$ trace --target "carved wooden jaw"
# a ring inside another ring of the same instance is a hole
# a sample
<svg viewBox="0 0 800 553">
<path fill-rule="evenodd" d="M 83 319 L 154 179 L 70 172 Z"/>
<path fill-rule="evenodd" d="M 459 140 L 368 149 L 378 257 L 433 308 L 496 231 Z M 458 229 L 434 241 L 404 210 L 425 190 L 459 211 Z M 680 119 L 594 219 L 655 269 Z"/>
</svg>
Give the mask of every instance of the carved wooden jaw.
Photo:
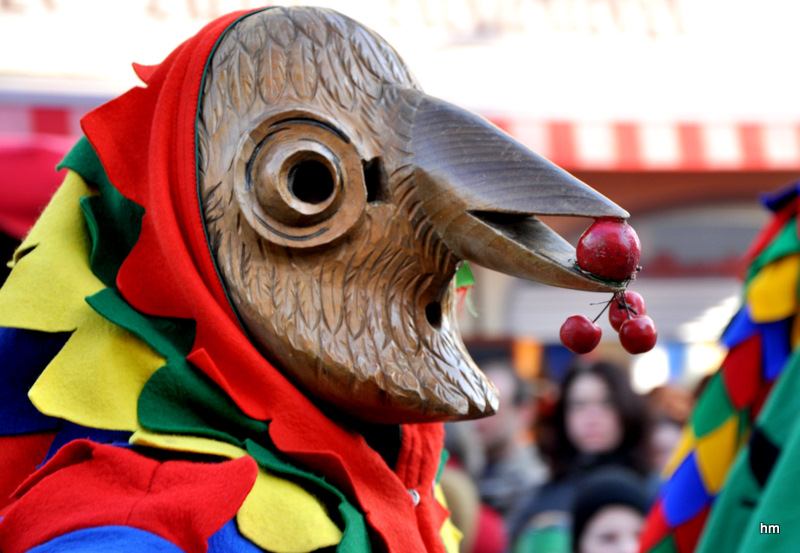
<svg viewBox="0 0 800 553">
<path fill-rule="evenodd" d="M 340 14 L 315 8 L 273 8 L 244 19 L 223 39 L 209 66 L 198 127 L 199 186 L 209 244 L 232 303 L 256 348 L 310 396 L 354 417 L 378 423 L 433 422 L 493 415 L 498 406 L 497 392 L 468 355 L 456 326 L 453 278 L 458 264 L 464 258 L 507 273 L 561 286 L 597 290 L 613 288 L 585 278 L 570 265 L 575 250 L 532 216 L 542 214 L 627 217 L 623 210 L 476 116 L 423 94 L 397 54 L 380 37 Z"/>
</svg>

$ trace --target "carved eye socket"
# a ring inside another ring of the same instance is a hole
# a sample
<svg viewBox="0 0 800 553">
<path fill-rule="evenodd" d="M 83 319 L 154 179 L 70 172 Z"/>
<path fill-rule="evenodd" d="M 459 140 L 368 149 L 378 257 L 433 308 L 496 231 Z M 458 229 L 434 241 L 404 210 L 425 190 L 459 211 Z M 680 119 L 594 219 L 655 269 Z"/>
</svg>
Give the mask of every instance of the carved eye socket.
<svg viewBox="0 0 800 553">
<path fill-rule="evenodd" d="M 316 159 L 310 158 L 297 163 L 289 170 L 288 179 L 289 192 L 300 201 L 316 205 L 323 203 L 333 195 L 335 188 L 334 177 L 324 163 Z"/>
<path fill-rule="evenodd" d="M 247 221 L 262 237 L 281 245 L 297 247 L 311 247 L 331 241 L 344 233 L 358 221 L 366 205 L 366 194 L 361 159 L 354 145 L 339 131 L 319 121 L 297 118 L 275 122 L 264 122 L 254 129 L 240 147 L 234 174 L 237 200 Z"/>
</svg>

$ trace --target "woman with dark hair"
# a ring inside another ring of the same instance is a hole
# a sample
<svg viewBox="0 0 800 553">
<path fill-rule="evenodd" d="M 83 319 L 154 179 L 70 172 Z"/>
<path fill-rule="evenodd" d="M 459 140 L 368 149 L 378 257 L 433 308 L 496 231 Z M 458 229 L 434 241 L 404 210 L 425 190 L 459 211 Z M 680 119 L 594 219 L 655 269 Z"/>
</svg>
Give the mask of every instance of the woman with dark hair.
<svg viewBox="0 0 800 553">
<path fill-rule="evenodd" d="M 576 489 L 587 476 L 600 467 L 619 466 L 645 477 L 649 474 L 648 452 L 649 420 L 647 407 L 643 399 L 631 389 L 627 376 L 618 366 L 601 361 L 589 365 L 581 364 L 571 367 L 564 379 L 560 398 L 549 416 L 539 418 L 536 434 L 540 450 L 551 470 L 551 479 L 528 500 L 519 517 L 512 522 L 512 535 L 519 536 L 514 552 L 531 551 L 531 536 L 536 535 L 544 528 L 560 527 L 568 534 L 571 523 L 569 514 L 573 505 Z M 645 490 L 649 497 L 658 483 L 653 479 L 651 489 Z M 551 547 L 550 551 L 558 551 L 558 547 Z"/>
</svg>

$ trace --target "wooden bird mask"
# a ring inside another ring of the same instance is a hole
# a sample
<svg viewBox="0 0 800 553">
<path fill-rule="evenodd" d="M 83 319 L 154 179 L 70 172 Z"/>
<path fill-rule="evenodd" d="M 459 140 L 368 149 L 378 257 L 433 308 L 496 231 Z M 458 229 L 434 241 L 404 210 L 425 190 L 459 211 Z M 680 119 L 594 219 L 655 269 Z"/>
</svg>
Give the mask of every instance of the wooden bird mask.
<svg viewBox="0 0 800 553">
<path fill-rule="evenodd" d="M 272 8 L 241 20 L 223 39 L 212 58 L 204 86 L 197 129 L 200 196 L 209 244 L 231 302 L 255 346 L 303 390 L 326 405 L 363 420 L 382 423 L 426 422 L 473 418 L 493 414 L 498 402 L 495 389 L 471 360 L 456 329 L 453 274 L 462 260 L 546 284 L 584 290 L 615 291 L 616 287 L 587 278 L 574 268 L 575 249 L 536 218 L 538 214 L 628 218 L 625 211 L 567 173 L 532 152 L 480 117 L 424 94 L 398 54 L 375 33 L 339 13 L 315 8 Z"/>
</svg>

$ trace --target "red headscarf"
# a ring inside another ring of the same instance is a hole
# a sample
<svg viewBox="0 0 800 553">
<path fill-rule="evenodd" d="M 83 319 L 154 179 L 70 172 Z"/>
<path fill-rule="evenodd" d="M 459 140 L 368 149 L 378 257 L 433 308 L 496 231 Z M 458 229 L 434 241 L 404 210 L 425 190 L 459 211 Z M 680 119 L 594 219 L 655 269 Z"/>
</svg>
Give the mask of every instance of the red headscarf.
<svg viewBox="0 0 800 553">
<path fill-rule="evenodd" d="M 81 122 L 84 132 L 97 153 L 112 184 L 125 196 L 145 208 L 140 238 L 118 272 L 117 287 L 131 306 L 150 315 L 191 319 L 197 322 L 195 343 L 187 359 L 217 383 L 248 416 L 270 422 L 270 437 L 279 449 L 333 482 L 360 505 L 372 527 L 390 551 L 444 551 L 438 532 L 446 514 L 432 497 L 432 485 L 439 462 L 444 430 L 437 424 L 403 426 L 403 446 L 394 472 L 362 437 L 328 418 L 263 357 L 249 341 L 237 321 L 216 270 L 206 238 L 198 196 L 196 138 L 195 128 L 205 71 L 217 44 L 235 22 L 255 12 L 236 12 L 213 21 L 171 53 L 158 67 L 136 67 L 147 86 L 137 87 L 88 114 Z M 415 508 L 408 489 L 417 488 L 422 500 Z"/>
</svg>

